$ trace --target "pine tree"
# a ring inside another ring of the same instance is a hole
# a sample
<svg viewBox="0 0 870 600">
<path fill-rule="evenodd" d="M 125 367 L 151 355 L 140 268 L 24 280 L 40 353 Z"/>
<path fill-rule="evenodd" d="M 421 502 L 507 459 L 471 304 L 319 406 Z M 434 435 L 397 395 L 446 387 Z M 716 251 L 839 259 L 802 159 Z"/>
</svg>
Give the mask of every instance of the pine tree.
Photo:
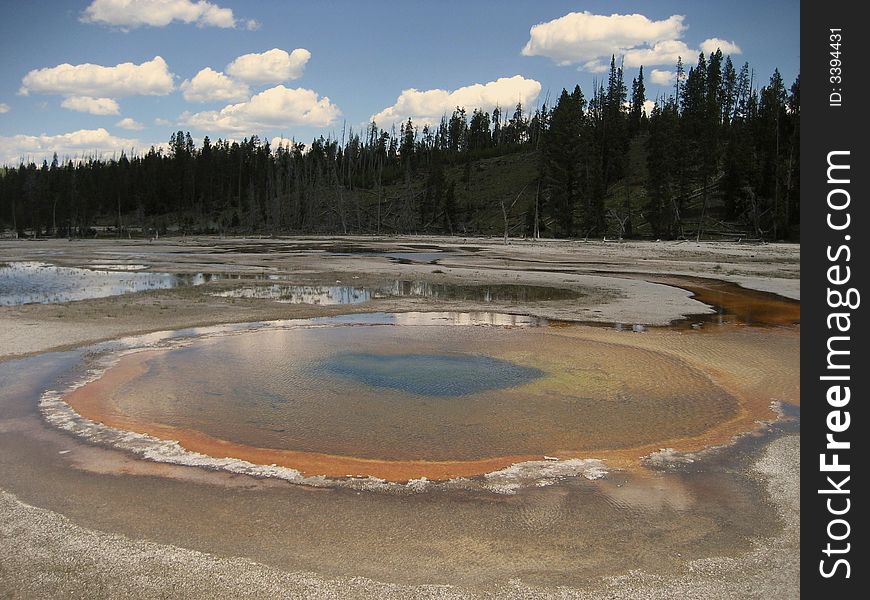
<svg viewBox="0 0 870 600">
<path fill-rule="evenodd" d="M 645 121 L 644 110 L 644 105 L 646 101 L 643 71 L 643 66 L 641 66 L 637 78 L 633 80 L 632 85 L 631 99 L 628 128 L 630 137 L 634 137 L 642 128 Z"/>
<path fill-rule="evenodd" d="M 623 176 L 628 148 L 628 119 L 626 112 L 627 91 L 624 81 L 624 76 L 622 67 L 616 67 L 615 56 L 612 56 L 606 94 L 602 113 L 604 118 L 597 121 L 598 134 L 595 138 L 599 141 L 602 161 L 603 194 L 605 190 Z"/>
<path fill-rule="evenodd" d="M 544 138 L 542 168 L 548 200 L 547 207 L 554 223 L 554 233 L 559 237 L 570 237 L 576 234 L 576 226 L 574 215 L 575 206 L 581 192 L 580 172 L 582 152 L 581 134 L 585 118 L 584 112 L 585 101 L 578 85 L 570 95 L 564 88 L 550 116 L 549 127 Z"/>
<path fill-rule="evenodd" d="M 449 121 L 447 130 L 448 140 L 448 148 L 452 153 L 457 154 L 463 152 L 467 146 L 467 124 L 465 107 L 457 107 L 452 114 Z"/>
<path fill-rule="evenodd" d="M 681 207 L 677 195 L 677 158 L 673 141 L 677 136 L 679 121 L 676 99 L 662 104 L 656 103 L 651 113 L 649 123 L 649 137 L 647 143 L 648 178 L 647 185 L 647 204 L 645 208 L 645 215 L 651 226 L 654 236 L 661 238 L 671 239 L 680 235 L 682 230 L 681 217 Z"/>
<path fill-rule="evenodd" d="M 406 123 L 403 124 L 400 133 L 402 140 L 399 149 L 399 155 L 403 164 L 409 173 L 413 173 L 415 169 L 415 157 L 416 135 L 416 130 L 410 117 L 409 117 Z"/>
<path fill-rule="evenodd" d="M 471 118 L 468 131 L 468 147 L 470 151 L 483 150 L 490 147 L 491 143 L 490 119 L 489 114 L 479 109 L 475 109 Z"/>
<path fill-rule="evenodd" d="M 764 219 L 763 232 L 775 239 L 779 239 L 780 233 L 787 231 L 788 225 L 786 214 L 787 203 L 783 197 L 783 148 L 788 136 L 784 130 L 789 121 L 786 109 L 787 95 L 781 75 L 777 68 L 771 78 L 769 84 L 761 90 L 758 116 L 757 150 L 761 171 L 758 191 L 762 201 L 761 212 L 768 216 Z"/>
<path fill-rule="evenodd" d="M 728 126 L 732 120 L 737 98 L 737 74 L 735 70 L 730 56 L 726 57 L 722 75 L 721 86 L 719 92 L 719 99 L 722 111 L 720 120 L 724 126 Z"/>
</svg>

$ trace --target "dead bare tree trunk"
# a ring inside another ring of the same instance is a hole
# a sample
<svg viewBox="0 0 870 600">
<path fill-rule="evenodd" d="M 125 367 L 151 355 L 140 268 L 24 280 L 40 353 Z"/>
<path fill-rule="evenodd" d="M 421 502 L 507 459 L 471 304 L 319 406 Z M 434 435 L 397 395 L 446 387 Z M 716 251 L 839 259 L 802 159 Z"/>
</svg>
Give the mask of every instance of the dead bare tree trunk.
<svg viewBox="0 0 870 600">
<path fill-rule="evenodd" d="M 333 171 L 336 194 L 338 205 L 338 210 L 343 234 L 347 235 L 347 228 L 341 186 L 338 176 L 337 169 L 333 163 Z"/>
<path fill-rule="evenodd" d="M 616 221 L 619 226 L 619 241 L 622 242 L 626 229 L 626 224 L 631 215 L 627 215 L 624 217 L 620 217 L 618 213 L 614 209 L 610 209 L 610 213 Z"/>
<path fill-rule="evenodd" d="M 502 211 L 504 220 L 504 244 L 508 246 L 509 228 L 508 211 L 512 209 L 528 186 L 527 183 L 520 191 L 513 201 L 507 209 L 503 200 L 500 201 Z"/>
<path fill-rule="evenodd" d="M 707 201 L 707 179 L 705 175 L 703 186 L 702 205 L 702 209 L 700 218 L 696 234 L 696 242 L 700 242 L 701 236 L 703 231 L 703 227 L 704 221 L 706 215 Z"/>
<path fill-rule="evenodd" d="M 377 171 L 377 220 L 376 231 L 379 236 L 381 232 L 381 215 L 382 193 L 382 171 L 381 166 L 382 165 L 378 164 Z"/>
</svg>

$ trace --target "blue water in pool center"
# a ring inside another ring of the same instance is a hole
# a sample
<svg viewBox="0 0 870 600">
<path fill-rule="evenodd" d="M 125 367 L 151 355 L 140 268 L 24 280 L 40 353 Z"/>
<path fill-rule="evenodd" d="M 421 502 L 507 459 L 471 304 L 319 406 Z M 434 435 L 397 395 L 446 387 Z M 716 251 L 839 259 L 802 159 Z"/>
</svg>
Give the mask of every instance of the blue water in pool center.
<svg viewBox="0 0 870 600">
<path fill-rule="evenodd" d="M 441 397 L 456 397 L 491 390 L 508 388 L 528 383 L 542 376 L 544 371 L 487 356 L 468 354 L 405 354 L 341 353 L 325 358 L 319 367 L 331 373 L 346 377 L 372 387 L 388 388 L 418 395 Z"/>
</svg>

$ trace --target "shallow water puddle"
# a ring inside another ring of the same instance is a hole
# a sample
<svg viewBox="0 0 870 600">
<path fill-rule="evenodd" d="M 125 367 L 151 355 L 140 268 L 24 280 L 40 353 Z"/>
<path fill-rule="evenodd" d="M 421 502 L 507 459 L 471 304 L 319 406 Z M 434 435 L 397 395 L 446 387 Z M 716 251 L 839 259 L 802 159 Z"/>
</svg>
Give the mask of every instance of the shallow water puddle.
<svg viewBox="0 0 870 600">
<path fill-rule="evenodd" d="M 89 268 L 62 267 L 38 262 L 15 262 L 0 266 L 0 306 L 10 306 L 35 303 L 51 304 L 113 296 L 143 291 L 173 288 L 183 286 L 197 286 L 222 277 L 215 274 L 175 274 Z"/>
<path fill-rule="evenodd" d="M 276 302 L 294 304 L 331 305 L 346 305 L 363 303 L 369 301 L 374 297 L 371 289 L 348 286 L 335 286 L 272 284 L 241 287 L 213 293 L 217 297 L 272 300 Z"/>
<path fill-rule="evenodd" d="M 372 286 L 275 284 L 246 286 L 214 293 L 214 296 L 250 299 L 266 299 L 283 303 L 325 305 L 338 305 L 357 304 L 380 298 L 425 298 L 449 301 L 469 301 L 489 303 L 496 302 L 500 303 L 519 304 L 577 299 L 583 296 L 582 291 L 542 286 L 511 284 L 465 285 L 419 281 L 397 280 Z"/>
</svg>

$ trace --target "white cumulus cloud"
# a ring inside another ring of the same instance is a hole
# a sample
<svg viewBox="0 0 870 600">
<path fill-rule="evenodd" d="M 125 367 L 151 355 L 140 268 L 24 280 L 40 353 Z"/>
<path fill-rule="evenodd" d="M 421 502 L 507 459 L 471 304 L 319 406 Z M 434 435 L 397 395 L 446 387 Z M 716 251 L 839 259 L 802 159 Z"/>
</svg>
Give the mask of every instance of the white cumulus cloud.
<svg viewBox="0 0 870 600">
<path fill-rule="evenodd" d="M 11 109 L 9 105 L 5 103 L 0 103 L 0 114 L 8 113 Z"/>
<path fill-rule="evenodd" d="M 172 121 L 162 118 L 158 117 L 154 119 L 154 125 L 159 126 L 163 127 L 172 125 Z"/>
<path fill-rule="evenodd" d="M 642 110 L 647 116 L 651 115 L 652 111 L 655 106 L 655 102 L 651 100 L 645 100 L 643 104 Z"/>
<path fill-rule="evenodd" d="M 458 106 L 466 108 L 469 112 L 476 108 L 489 111 L 497 105 L 511 110 L 519 102 L 527 107 L 533 104 L 540 94 L 541 84 L 537 81 L 517 75 L 509 78 L 502 78 L 483 84 L 477 83 L 451 91 L 440 89 L 425 90 L 409 89 L 402 91 L 394 104 L 384 109 L 371 117 L 379 126 L 386 127 L 411 118 L 415 123 L 430 124 L 440 121 L 442 115 L 449 114 Z"/>
<path fill-rule="evenodd" d="M 641 14 L 628 14 L 596 15 L 586 11 L 581 13 L 573 12 L 551 21 L 533 26 L 530 30 L 530 38 L 521 53 L 526 56 L 542 56 L 550 58 L 560 65 L 585 64 L 615 54 L 620 55 L 629 49 L 644 45 L 651 46 L 662 41 L 679 39 L 687 28 L 682 15 L 673 15 L 664 20 L 654 21 Z"/>
<path fill-rule="evenodd" d="M 189 102 L 208 102 L 215 101 L 230 102 L 244 100 L 250 96 L 250 91 L 247 85 L 241 82 L 235 81 L 228 77 L 223 73 L 207 67 L 198 72 L 191 80 L 186 80 L 180 85 L 184 98 Z"/>
<path fill-rule="evenodd" d="M 189 0 L 93 0 L 81 15 L 81 21 L 88 23 L 98 23 L 128 29 L 144 26 L 163 27 L 175 21 L 205 27 L 231 28 L 237 26 L 233 11 L 204 0 L 193 1 Z"/>
<path fill-rule="evenodd" d="M 23 77 L 20 93 L 26 95 L 32 92 L 70 96 L 85 96 L 95 98 L 115 98 L 138 95 L 165 95 L 172 91 L 174 87 L 172 74 L 168 71 L 168 65 L 162 57 L 156 55 L 154 59 L 138 64 L 128 62 L 109 67 L 87 63 L 78 65 L 64 64 L 53 67 L 32 70 Z"/>
<path fill-rule="evenodd" d="M 650 81 L 654 84 L 665 86 L 675 83 L 676 73 L 672 71 L 656 69 L 653 69 L 650 74 Z"/>
<path fill-rule="evenodd" d="M 653 84 L 665 86 L 670 86 L 675 84 L 677 75 L 676 71 L 653 69 L 650 74 L 650 80 Z M 689 74 L 684 70 L 681 80 L 685 81 Z M 688 68 L 691 68 L 691 63 Z"/>
<path fill-rule="evenodd" d="M 228 132 L 250 135 L 265 130 L 299 125 L 321 127 L 331 124 L 341 113 L 337 106 L 332 103 L 328 97 L 321 97 L 313 90 L 301 88 L 287 88 L 281 84 L 253 96 L 249 101 L 235 104 L 231 104 L 218 111 L 206 111 L 192 114 L 188 113 L 181 115 L 180 121 L 188 126 L 205 131 Z"/>
<path fill-rule="evenodd" d="M 115 154 L 125 151 L 129 152 L 141 146 L 138 140 L 113 136 L 104 128 L 90 130 L 84 129 L 57 135 L 28 135 L 0 136 L 0 164 L 15 165 L 21 160 L 38 162 L 51 159 L 53 153 L 57 153 L 61 160 L 68 158 L 80 158 L 84 156 L 101 156 Z"/>
<path fill-rule="evenodd" d="M 117 122 L 116 125 L 118 127 L 129 130 L 138 131 L 144 129 L 144 125 L 129 117 L 125 117 Z"/>
<path fill-rule="evenodd" d="M 624 54 L 624 64 L 628 67 L 639 67 L 645 65 L 660 65 L 664 64 L 673 65 L 681 58 L 686 62 L 687 58 L 691 63 L 692 58 L 696 57 L 698 51 L 691 48 L 684 42 L 680 40 L 670 40 L 657 43 L 652 48 L 640 48 L 628 50 Z"/>
<path fill-rule="evenodd" d="M 303 48 L 298 48 L 289 53 L 282 49 L 274 48 L 262 53 L 252 53 L 243 55 L 237 58 L 227 66 L 226 71 L 235 78 L 250 83 L 278 83 L 299 78 L 302 74 L 305 66 L 311 56 L 310 52 Z"/>
<path fill-rule="evenodd" d="M 741 48 L 733 41 L 729 41 L 715 37 L 704 40 L 700 45 L 700 49 L 707 54 L 715 53 L 717 49 L 720 49 L 724 55 L 737 54 L 741 54 L 742 52 Z"/>
<path fill-rule="evenodd" d="M 665 19 L 656 21 L 640 14 L 626 14 L 597 15 L 587 12 L 573 12 L 551 21 L 533 26 L 530 30 L 530 39 L 522 50 L 523 55 L 548 57 L 561 66 L 578 65 L 580 69 L 592 72 L 605 72 L 609 67 L 611 55 L 628 67 L 675 64 L 678 58 L 691 62 L 702 51 L 708 54 L 720 47 L 724 54 L 737 54 L 741 52 L 738 44 L 714 37 L 704 40 L 700 45 L 700 50 L 689 46 L 682 38 L 688 28 L 683 15 L 673 15 Z"/>
<path fill-rule="evenodd" d="M 71 96 L 64 99 L 61 106 L 70 110 L 87 113 L 95 115 L 116 115 L 120 113 L 120 108 L 117 102 L 110 98 L 95 98 L 87 96 Z"/>
</svg>

